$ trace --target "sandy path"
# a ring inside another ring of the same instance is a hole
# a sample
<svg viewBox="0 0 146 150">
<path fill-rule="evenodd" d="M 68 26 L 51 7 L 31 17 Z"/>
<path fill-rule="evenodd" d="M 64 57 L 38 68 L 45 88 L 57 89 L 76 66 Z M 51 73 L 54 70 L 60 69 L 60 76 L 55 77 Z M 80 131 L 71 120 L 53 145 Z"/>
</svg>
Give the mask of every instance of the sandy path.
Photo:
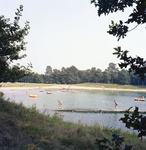
<svg viewBox="0 0 146 150">
<path fill-rule="evenodd" d="M 102 88 L 88 87 L 82 87 L 74 86 L 70 86 L 69 89 L 74 90 L 101 90 L 116 91 L 126 91 L 141 92 L 146 92 L 146 89 L 122 89 L 108 88 Z M 39 90 L 44 89 L 58 89 L 63 90 L 61 89 L 65 86 L 52 86 L 50 87 L 2 87 L 1 86 L 0 91 L 7 91 L 5 90 L 9 91 L 18 90 L 22 90 L 37 89 L 41 89 Z M 68 89 L 68 86 L 65 88 Z"/>
</svg>

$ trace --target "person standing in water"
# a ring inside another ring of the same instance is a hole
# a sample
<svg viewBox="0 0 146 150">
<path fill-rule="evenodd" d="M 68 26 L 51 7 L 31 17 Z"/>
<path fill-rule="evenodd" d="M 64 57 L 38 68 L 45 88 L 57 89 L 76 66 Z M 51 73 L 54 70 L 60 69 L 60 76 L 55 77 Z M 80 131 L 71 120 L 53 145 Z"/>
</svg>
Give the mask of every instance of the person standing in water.
<svg viewBox="0 0 146 150">
<path fill-rule="evenodd" d="M 118 103 L 114 100 L 115 104 L 115 109 L 117 109 L 117 107 Z"/>
<path fill-rule="evenodd" d="M 62 106 L 62 102 L 58 100 L 59 109 L 58 107 L 59 110 L 60 108 L 63 109 Z"/>
</svg>

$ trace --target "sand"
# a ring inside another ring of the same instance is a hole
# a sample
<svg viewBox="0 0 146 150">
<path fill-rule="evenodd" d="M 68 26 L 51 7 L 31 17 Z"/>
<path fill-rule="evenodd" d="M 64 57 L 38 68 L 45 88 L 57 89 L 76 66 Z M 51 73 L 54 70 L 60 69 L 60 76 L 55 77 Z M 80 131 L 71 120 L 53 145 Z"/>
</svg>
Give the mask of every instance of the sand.
<svg viewBox="0 0 146 150">
<path fill-rule="evenodd" d="M 103 88 L 89 87 L 85 87 L 71 86 L 67 86 L 64 88 L 71 90 L 96 90 L 111 91 L 125 91 L 140 92 L 146 92 L 146 89 L 123 89 L 109 88 Z M 48 89 L 52 90 L 50 89 L 54 90 L 52 89 L 56 90 L 54 89 L 63 90 L 61 89 L 65 87 L 63 86 L 53 86 L 49 87 L 51 86 L 47 87 L 37 87 L 33 86 L 35 87 L 0 87 L 0 91 L 7 91 L 22 90 L 37 89 L 43 90 L 41 89 Z"/>
</svg>

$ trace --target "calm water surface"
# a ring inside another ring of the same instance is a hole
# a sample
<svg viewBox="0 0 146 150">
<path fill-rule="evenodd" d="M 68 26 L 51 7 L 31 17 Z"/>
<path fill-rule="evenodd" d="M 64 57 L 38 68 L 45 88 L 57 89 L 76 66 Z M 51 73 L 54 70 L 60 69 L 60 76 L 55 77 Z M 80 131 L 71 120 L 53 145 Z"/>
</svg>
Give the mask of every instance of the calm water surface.
<svg viewBox="0 0 146 150">
<path fill-rule="evenodd" d="M 60 90 L 52 90 L 53 94 L 47 94 L 45 89 L 42 93 L 38 90 L 28 90 L 28 94 L 25 90 L 18 90 L 16 91 L 4 91 L 5 95 L 5 98 L 9 98 L 17 103 L 18 103 L 22 102 L 24 106 L 31 106 L 34 104 L 36 105 L 37 109 L 58 109 L 58 100 L 62 101 L 63 103 L 63 108 L 92 108 L 101 109 L 99 108 L 106 109 L 115 109 L 114 106 L 114 101 L 115 99 L 118 103 L 118 108 L 126 110 L 132 106 L 133 108 L 131 109 L 134 109 L 136 105 L 137 106 L 138 106 L 140 110 L 146 110 L 146 103 L 142 102 L 134 101 L 134 98 L 138 98 L 143 96 L 146 97 L 146 93 L 138 92 L 129 92 L 113 91 L 109 91 L 87 90 L 72 90 L 69 92 L 63 92 Z M 124 116 L 123 114 L 119 114 L 117 113 L 113 114 L 107 113 L 82 113 L 62 112 L 58 112 L 59 115 L 63 116 L 64 121 L 79 122 L 90 125 L 97 123 L 102 126 L 104 125 L 107 126 L 117 128 L 121 128 L 125 130 L 128 130 L 126 129 L 124 124 L 118 119 Z M 32 94 L 37 95 L 37 98 L 33 98 L 29 97 L 29 94 Z M 53 114 L 53 111 L 49 111 L 48 113 Z M 15 97 L 14 95 L 15 92 Z"/>
</svg>

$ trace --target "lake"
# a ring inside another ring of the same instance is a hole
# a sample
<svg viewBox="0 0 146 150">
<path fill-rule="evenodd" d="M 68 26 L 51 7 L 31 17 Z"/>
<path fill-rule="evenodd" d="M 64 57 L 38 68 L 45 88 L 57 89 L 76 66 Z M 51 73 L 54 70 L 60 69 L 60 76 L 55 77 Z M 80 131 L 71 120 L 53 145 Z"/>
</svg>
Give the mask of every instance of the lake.
<svg viewBox="0 0 146 150">
<path fill-rule="evenodd" d="M 54 112 L 52 109 L 58 109 L 58 100 L 62 101 L 63 103 L 63 108 L 83 108 L 104 109 L 115 109 L 114 100 L 116 100 L 118 104 L 118 109 L 126 110 L 132 106 L 132 110 L 134 110 L 136 105 L 138 108 L 139 106 L 139 110 L 146 110 L 146 106 L 145 102 L 138 101 L 134 101 L 134 98 L 141 98 L 142 96 L 146 97 L 146 93 L 142 92 L 133 92 L 113 91 L 91 90 L 72 90 L 69 92 L 62 92 L 62 90 L 51 90 L 53 94 L 49 94 L 45 93 L 49 90 L 45 89 L 41 93 L 39 89 L 34 89 L 36 90 L 28 90 L 28 92 L 25 91 L 27 90 L 4 91 L 5 95 L 5 98 L 9 98 L 17 103 L 18 103 L 22 102 L 24 106 L 29 107 L 30 107 L 35 104 L 37 109 L 41 111 L 45 109 L 49 109 L 48 113 L 53 116 Z M 63 120 L 72 122 L 76 123 L 80 122 L 83 124 L 92 125 L 97 123 L 101 126 L 105 125 L 106 126 L 116 128 L 121 128 L 124 130 L 128 130 L 126 129 L 124 124 L 118 119 L 125 116 L 123 114 L 119 113 L 86 113 L 66 112 L 57 112 L 59 116 L 60 115 L 63 116 Z M 37 98 L 32 98 L 28 96 L 31 94 L 37 95 Z"/>
</svg>

